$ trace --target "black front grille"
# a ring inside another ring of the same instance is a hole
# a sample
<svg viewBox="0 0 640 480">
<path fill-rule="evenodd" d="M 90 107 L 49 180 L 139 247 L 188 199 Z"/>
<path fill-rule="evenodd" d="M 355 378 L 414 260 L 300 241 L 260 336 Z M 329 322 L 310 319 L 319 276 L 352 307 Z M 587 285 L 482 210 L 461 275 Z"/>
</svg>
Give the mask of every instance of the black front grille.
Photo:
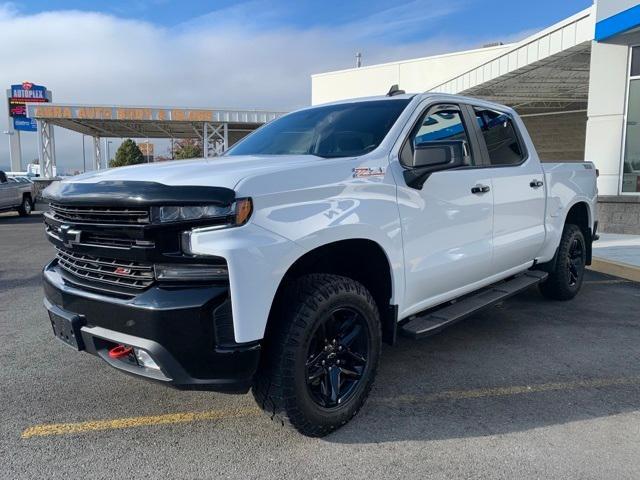
<svg viewBox="0 0 640 480">
<path fill-rule="evenodd" d="M 93 245 L 101 247 L 130 248 L 136 246 L 140 247 L 153 248 L 155 245 L 153 241 L 149 240 L 137 240 L 113 234 L 103 233 L 83 232 L 81 239 L 81 243 L 87 245 Z"/>
<path fill-rule="evenodd" d="M 111 224 L 133 224 L 138 225 L 150 223 L 150 213 L 148 208 L 136 208 L 114 207 L 70 206 L 51 203 L 50 207 L 54 218 L 60 221 L 64 221 L 76 223 Z"/>
<path fill-rule="evenodd" d="M 153 265 L 131 261 L 89 256 L 64 249 L 56 248 L 58 263 L 60 267 L 73 276 L 85 280 L 91 281 L 96 287 L 100 284 L 128 289 L 141 290 L 147 288 L 153 284 L 154 280 Z"/>
</svg>

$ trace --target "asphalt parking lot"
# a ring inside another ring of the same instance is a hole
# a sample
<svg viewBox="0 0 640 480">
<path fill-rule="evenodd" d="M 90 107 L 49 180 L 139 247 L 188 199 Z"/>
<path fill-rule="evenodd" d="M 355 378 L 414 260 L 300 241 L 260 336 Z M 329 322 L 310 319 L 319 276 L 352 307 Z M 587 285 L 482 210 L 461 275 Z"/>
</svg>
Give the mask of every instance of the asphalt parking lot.
<svg viewBox="0 0 640 480">
<path fill-rule="evenodd" d="M 38 214 L 26 219 L 5 213 L 0 216 L 0 478 L 10 478 L 477 478 L 640 479 L 640 284 L 590 272 L 579 298 L 567 303 L 545 302 L 535 288 L 424 341 L 401 340 L 395 348 L 385 347 L 378 377 L 369 403 L 349 425 L 324 439 L 308 439 L 275 424 L 257 410 L 250 395 L 238 396 L 173 390 L 120 374 L 92 356 L 75 352 L 54 338 L 41 302 L 40 269 L 54 252 L 45 239 Z"/>
</svg>

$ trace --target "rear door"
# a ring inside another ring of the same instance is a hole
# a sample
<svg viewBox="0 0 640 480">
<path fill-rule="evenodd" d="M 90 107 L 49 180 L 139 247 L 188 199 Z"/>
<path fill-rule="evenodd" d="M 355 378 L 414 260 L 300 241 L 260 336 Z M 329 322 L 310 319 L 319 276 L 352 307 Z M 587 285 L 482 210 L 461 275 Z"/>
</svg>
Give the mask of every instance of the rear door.
<svg viewBox="0 0 640 480">
<path fill-rule="evenodd" d="M 477 121 L 477 133 L 488 165 L 486 173 L 491 177 L 493 189 L 494 213 L 492 270 L 496 274 L 519 267 L 534 260 L 544 244 L 545 236 L 545 228 L 544 224 L 546 197 L 543 171 L 534 149 L 527 149 L 523 133 L 520 129 L 523 128 L 509 112 L 472 105 L 471 110 Z"/>
</svg>

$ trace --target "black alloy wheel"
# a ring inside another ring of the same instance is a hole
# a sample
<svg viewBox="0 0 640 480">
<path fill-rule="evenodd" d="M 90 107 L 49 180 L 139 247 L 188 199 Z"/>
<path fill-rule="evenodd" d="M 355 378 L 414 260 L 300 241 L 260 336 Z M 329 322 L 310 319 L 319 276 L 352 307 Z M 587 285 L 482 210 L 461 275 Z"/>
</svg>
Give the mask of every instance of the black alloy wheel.
<svg viewBox="0 0 640 480">
<path fill-rule="evenodd" d="M 579 281 L 581 273 L 584 268 L 584 247 L 582 242 L 582 238 L 576 236 L 573 240 L 569 249 L 567 260 L 568 281 L 570 287 L 574 287 Z"/>
<path fill-rule="evenodd" d="M 379 361 L 381 346 L 381 323 L 377 304 L 368 290 L 359 282 L 349 278 L 332 274 L 315 273 L 301 276 L 288 283 L 274 310 L 272 320 L 264 340 L 260 364 L 254 378 L 252 392 L 259 406 L 279 423 L 289 425 L 305 435 L 316 437 L 327 435 L 353 419 L 363 405 L 371 390 Z"/>
<path fill-rule="evenodd" d="M 558 249 L 554 268 L 549 272 L 549 276 L 540 286 L 540 291 L 545 297 L 556 300 L 569 300 L 575 297 L 582 286 L 586 264 L 587 256 L 587 251 L 585 237 L 581 230 L 578 226 L 571 224 L 566 224 L 564 228 Z"/>
<path fill-rule="evenodd" d="M 312 398 L 319 406 L 329 409 L 334 408 L 349 400 L 358 386 L 366 369 L 369 352 L 369 335 L 367 323 L 360 313 L 350 308 L 337 308 L 330 313 L 318 326 L 312 337 L 308 350 L 306 369 L 307 387 Z"/>
</svg>

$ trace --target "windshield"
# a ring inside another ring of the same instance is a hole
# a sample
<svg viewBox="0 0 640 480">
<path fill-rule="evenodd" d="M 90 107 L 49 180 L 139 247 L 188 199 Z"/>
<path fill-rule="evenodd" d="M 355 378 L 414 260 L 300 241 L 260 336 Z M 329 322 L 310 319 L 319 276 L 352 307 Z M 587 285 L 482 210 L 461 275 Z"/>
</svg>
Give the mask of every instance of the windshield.
<svg viewBox="0 0 640 480">
<path fill-rule="evenodd" d="M 312 155 L 329 158 L 355 156 L 364 154 L 377 148 L 411 99 L 385 100 L 369 101 L 323 106 L 295 112 L 280 118 L 264 126 L 241 141 L 228 151 L 226 155 Z"/>
</svg>

